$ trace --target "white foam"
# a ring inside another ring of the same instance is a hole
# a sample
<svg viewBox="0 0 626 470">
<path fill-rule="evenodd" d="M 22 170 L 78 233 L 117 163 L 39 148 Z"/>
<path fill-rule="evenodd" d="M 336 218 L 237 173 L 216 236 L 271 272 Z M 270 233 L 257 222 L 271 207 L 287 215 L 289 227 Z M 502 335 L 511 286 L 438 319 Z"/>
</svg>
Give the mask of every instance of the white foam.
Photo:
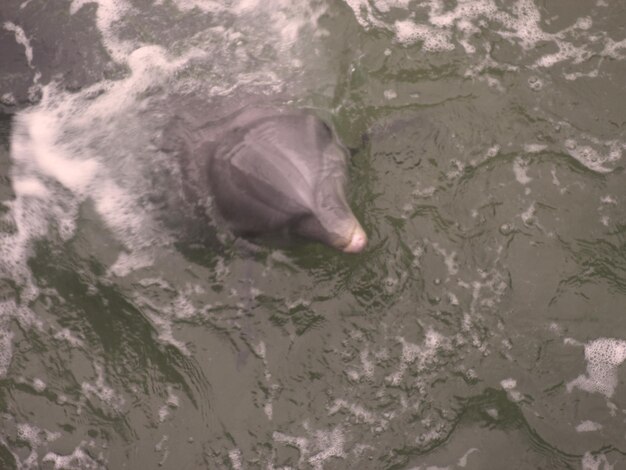
<svg viewBox="0 0 626 470">
<path fill-rule="evenodd" d="M 54 466 L 54 470 L 100 470 L 103 466 L 99 464 L 88 455 L 81 447 L 84 443 L 81 443 L 81 446 L 77 447 L 71 454 L 65 455 L 58 454 L 53 452 L 49 452 L 43 457 L 42 462 L 51 462 Z"/>
<path fill-rule="evenodd" d="M 357 422 L 373 424 L 376 420 L 372 412 L 369 411 L 359 404 L 351 403 L 343 399 L 336 399 L 333 404 L 329 408 L 328 415 L 333 415 L 342 410 L 346 410 L 348 412 L 353 415 Z"/>
<path fill-rule="evenodd" d="M 532 178 L 528 176 L 527 172 L 528 170 L 528 162 L 519 157 L 514 160 L 513 168 L 516 179 L 520 184 L 525 185 L 532 181 Z"/>
<path fill-rule="evenodd" d="M 382 27 L 386 25 L 382 22 L 378 21 L 373 13 L 373 9 L 372 6 L 368 0 L 346 0 L 346 2 L 351 9 L 354 13 L 355 17 L 360 24 L 365 28 L 370 28 L 372 25 Z"/>
<path fill-rule="evenodd" d="M 84 348 L 84 343 L 81 339 L 77 337 L 68 329 L 64 328 L 55 333 L 54 337 L 55 339 L 65 341 L 72 346 L 76 348 Z"/>
<path fill-rule="evenodd" d="M 104 377 L 104 368 L 98 364 L 94 364 L 94 368 L 96 373 L 96 379 L 94 383 L 87 382 L 85 381 L 81 383 L 81 389 L 84 397 L 88 399 L 92 396 L 96 397 L 104 403 L 111 407 L 114 411 L 119 412 L 123 406 L 125 402 L 124 398 L 111 387 L 106 385 Z"/>
<path fill-rule="evenodd" d="M 423 51 L 438 53 L 453 50 L 460 45 L 467 54 L 476 54 L 479 49 L 485 57 L 489 58 L 490 47 L 481 32 L 488 29 L 490 34 L 497 34 L 506 40 L 519 46 L 530 55 L 542 44 L 553 44 L 558 50 L 535 59 L 534 68 L 547 68 L 566 61 L 573 65 L 582 64 L 592 56 L 623 58 L 626 47 L 626 39 L 618 42 L 611 39 L 605 31 L 595 31 L 592 19 L 588 17 L 580 17 L 571 25 L 557 32 L 545 32 L 542 27 L 543 23 L 539 9 L 532 0 L 519 0 L 515 2 L 498 2 L 494 0 L 459 0 L 452 2 L 441 0 L 429 0 L 410 5 L 406 2 L 382 0 L 348 0 L 347 2 L 362 28 L 378 28 L 392 32 L 399 43 L 410 45 L 421 42 Z M 540 90 L 544 83 L 536 77 L 535 81 L 529 84 L 533 90 Z M 499 87 L 498 81 L 493 77 L 484 78 L 494 86 Z M 510 64 L 495 64 L 502 69 L 508 68 Z M 392 3 L 395 11 L 389 11 Z M 400 10 L 401 19 L 397 19 Z"/>
<path fill-rule="evenodd" d="M 16 199 L 4 203 L 10 210 L 3 217 L 15 226 L 15 231 L 0 233 L 0 270 L 19 282 L 29 295 L 29 300 L 33 300 L 38 293 L 30 277 L 30 271 L 26 262 L 31 239 L 42 237 L 47 233 L 49 220 L 56 215 L 60 218 L 73 211 L 71 205 L 60 205 L 51 203 L 47 197 L 49 190 L 43 184 L 32 164 L 27 161 L 31 155 L 27 132 L 23 132 L 23 120 L 18 116 L 15 122 L 15 129 L 11 142 L 11 148 L 15 163 L 12 169 Z"/>
<path fill-rule="evenodd" d="M 263 414 L 264 412 L 266 417 L 267 415 L 267 419 L 271 421 L 274 417 L 274 404 L 272 401 L 272 397 L 268 398 L 268 399 L 263 406 Z"/>
<path fill-rule="evenodd" d="M 159 340 L 176 348 L 183 354 L 189 356 L 190 352 L 185 343 L 176 339 L 175 338 L 173 332 L 172 321 L 168 318 L 157 313 L 153 313 L 149 311 L 144 311 L 145 315 L 151 320 L 159 333 L 158 338 Z"/>
<path fill-rule="evenodd" d="M 272 382 L 272 376 L 267 359 L 266 345 L 264 341 L 260 341 L 254 348 L 255 353 L 262 361 L 264 369 L 264 376 L 267 386 L 266 402 L 263 408 L 266 415 L 270 422 L 273 418 L 273 403 L 277 393 L 280 388 L 277 384 Z M 256 289 L 251 287 L 251 294 L 254 295 L 255 291 L 261 292 Z"/>
<path fill-rule="evenodd" d="M 323 470 L 326 460 L 333 458 L 346 458 L 344 450 L 345 442 L 345 435 L 342 427 L 338 426 L 330 430 L 311 430 L 309 424 L 306 420 L 303 424 L 303 426 L 309 436 L 308 438 L 290 436 L 280 432 L 274 432 L 273 437 L 274 441 L 295 447 L 299 450 L 300 456 L 298 463 L 298 468 L 304 467 L 306 461 L 314 470 Z"/>
<path fill-rule="evenodd" d="M 144 260 L 138 265 L 145 265 L 149 254 L 136 252 L 144 248 L 152 249 L 168 243 L 167 235 L 156 228 L 150 214 L 139 202 L 146 172 L 138 155 L 148 142 L 150 129 L 137 113 L 135 97 L 152 84 L 160 83 L 194 54 L 170 61 L 161 48 L 145 47 L 133 52 L 129 58 L 132 73 L 127 79 L 96 85 L 77 94 L 68 95 L 50 86 L 44 88 L 44 96 L 40 106 L 18 117 L 18 128 L 12 141 L 12 155 L 16 163 L 15 175 L 30 178 L 38 177 L 51 193 L 49 204 L 77 204 L 90 197 L 105 222 L 118 238 L 131 252 L 126 257 L 122 256 L 113 271 L 126 273 L 132 269 L 130 260 Z M 38 192 L 43 196 L 42 189 L 33 184 L 23 184 L 18 180 L 17 191 Z M 57 181 L 72 193 L 63 194 L 51 186 L 47 178 Z M 48 224 L 42 224 L 39 234 L 45 233 Z M 118 134 L 116 141 L 110 139 Z M 115 159 L 110 158 L 113 151 Z"/>
<path fill-rule="evenodd" d="M 168 391 L 168 396 L 166 400 L 166 404 L 171 407 L 174 408 L 178 408 L 180 405 L 180 399 L 178 395 L 174 393 L 174 389 L 170 386 L 168 385 L 167 389 Z"/>
<path fill-rule="evenodd" d="M 451 33 L 447 31 L 442 31 L 426 25 L 416 24 L 412 21 L 406 20 L 404 21 L 396 21 L 394 25 L 394 30 L 397 40 L 404 44 L 412 44 L 419 41 L 423 43 L 423 49 L 430 52 L 445 51 L 453 50 L 455 47 L 451 40 Z"/>
<path fill-rule="evenodd" d="M 23 29 L 19 26 L 11 22 L 8 21 L 3 24 L 4 30 L 10 31 L 14 33 L 16 42 L 22 45 L 25 50 L 25 54 L 29 67 L 33 68 L 33 50 L 29 40 L 26 35 Z"/>
<path fill-rule="evenodd" d="M 242 454 L 240 450 L 238 449 L 233 449 L 228 452 L 229 460 L 230 458 L 231 465 L 234 470 L 240 470 L 243 468 L 242 463 Z"/>
<path fill-rule="evenodd" d="M 33 387 L 36 391 L 40 393 L 44 391 L 46 388 L 46 383 L 42 380 L 38 378 L 34 378 L 36 379 L 33 379 Z"/>
<path fill-rule="evenodd" d="M 459 269 L 457 261 L 457 254 L 454 250 L 449 252 L 445 249 L 440 246 L 437 242 L 433 242 L 432 245 L 436 252 L 443 257 L 447 270 L 449 275 L 453 276 L 457 274 Z"/>
<path fill-rule="evenodd" d="M 353 369 L 348 369 L 343 372 L 347 375 L 348 379 L 354 382 L 359 381 L 361 376 L 360 376 L 359 372 Z"/>
<path fill-rule="evenodd" d="M 176 7 L 183 11 L 188 11 L 196 8 L 204 12 L 210 13 L 214 13 L 218 12 L 222 10 L 222 6 L 219 1 L 207 0 L 175 0 Z M 254 0 L 251 2 L 239 2 L 240 4 L 243 3 L 251 4 L 257 2 Z M 246 6 L 243 5 L 241 10 L 245 10 Z M 254 6 L 250 5 L 250 9 Z"/>
<path fill-rule="evenodd" d="M 238 47 L 245 41 L 265 42 L 282 53 L 281 55 L 285 62 L 298 69 L 302 65 L 298 58 L 291 59 L 291 50 L 304 29 L 308 28 L 314 35 L 324 35 L 323 29 L 318 26 L 318 19 L 325 13 L 328 6 L 295 0 L 274 0 L 270 2 L 264 2 L 260 0 L 236 0 L 225 2 L 206 0 L 175 0 L 176 7 L 183 11 L 188 11 L 195 8 L 205 13 L 234 15 L 238 21 L 219 36 L 226 37 L 230 34 L 236 34 L 240 41 L 234 41 Z M 246 57 L 243 49 L 242 56 Z"/>
<path fill-rule="evenodd" d="M 535 144 L 525 144 L 524 147 L 524 151 L 527 153 L 539 153 L 547 149 L 547 145 L 534 143 Z"/>
<path fill-rule="evenodd" d="M 437 188 L 434 186 L 430 186 L 424 187 L 420 184 L 418 183 L 415 188 L 412 192 L 411 195 L 417 198 L 426 198 L 430 197 L 435 193 Z"/>
<path fill-rule="evenodd" d="M 389 12 L 393 8 L 406 8 L 410 5 L 410 0 L 379 0 L 374 3 L 377 9 L 382 12 Z"/>
<path fill-rule="evenodd" d="M 85 191 L 94 177 L 99 165 L 92 159 L 79 160 L 71 158 L 62 146 L 58 145 L 57 120 L 51 113 L 34 111 L 22 114 L 18 117 L 20 130 L 28 135 L 26 139 L 14 139 L 12 147 L 12 155 L 15 160 L 36 165 L 37 169 L 41 174 L 54 178 L 71 191 L 80 193 Z M 22 188 L 18 185 L 16 192 Z M 31 183 L 26 189 L 32 188 Z"/>
<path fill-rule="evenodd" d="M 105 47 L 114 60 L 121 63 L 125 62 L 125 59 L 135 46 L 132 43 L 118 39 L 114 27 L 118 22 L 130 9 L 129 2 L 122 0 L 72 0 L 70 7 L 70 14 L 76 14 L 85 4 L 97 4 L 96 23 L 99 30 L 102 36 Z"/>
<path fill-rule="evenodd" d="M 606 40 L 604 51 L 603 49 L 603 54 L 614 59 L 623 59 L 625 55 L 626 51 L 626 38 L 620 41 L 615 41 L 610 38 Z"/>
<path fill-rule="evenodd" d="M 622 149 L 618 146 L 614 146 L 606 155 L 601 155 L 596 149 L 589 145 L 580 145 L 573 139 L 569 139 L 565 141 L 566 152 L 586 167 L 599 173 L 607 173 L 612 171 L 612 168 L 605 165 L 608 163 L 614 162 L 622 158 Z"/>
<path fill-rule="evenodd" d="M 340 458 L 345 457 L 344 449 L 345 438 L 343 430 L 338 427 L 330 431 L 324 431 L 318 430 L 315 434 L 316 449 L 322 449 L 308 459 L 309 464 L 315 469 L 323 470 L 324 466 L 324 462 L 332 457 L 336 457 Z"/>
<path fill-rule="evenodd" d="M 386 377 L 386 381 L 392 386 L 396 386 L 400 384 L 409 366 L 417 362 L 416 367 L 417 371 L 421 371 L 433 363 L 436 359 L 436 355 L 439 350 L 447 346 L 449 342 L 445 337 L 432 329 L 428 329 L 425 334 L 423 343 L 419 345 L 406 341 L 403 337 L 396 337 L 402 346 L 401 360 L 397 371 L 394 372 Z"/>
<path fill-rule="evenodd" d="M 609 338 L 600 338 L 585 344 L 585 358 L 587 362 L 587 369 L 586 374 L 581 375 L 566 385 L 568 392 L 576 388 L 592 393 L 600 393 L 604 395 L 608 398 L 612 397 L 618 384 L 617 367 L 623 363 L 626 358 L 626 341 Z"/>
<path fill-rule="evenodd" d="M 309 439 L 302 437 L 296 437 L 285 434 L 281 432 L 275 431 L 272 436 L 273 440 L 279 443 L 284 443 L 292 446 L 298 449 L 300 454 L 299 465 L 302 465 L 306 456 L 308 453 L 309 443 Z"/>
<path fill-rule="evenodd" d="M 507 392 L 507 394 L 512 401 L 517 402 L 521 401 L 523 399 L 523 395 L 519 391 L 515 390 L 517 383 L 515 379 L 509 378 L 501 381 L 501 385 L 503 389 Z"/>
<path fill-rule="evenodd" d="M 179 396 L 174 393 L 174 389 L 168 385 L 167 389 L 168 393 L 168 397 L 167 397 L 164 405 L 160 408 L 158 413 L 160 422 L 164 422 L 167 417 L 169 417 L 171 410 L 178 408 L 180 405 L 180 400 Z"/>
<path fill-rule="evenodd" d="M 388 89 L 383 92 L 385 99 L 390 100 L 397 98 L 397 93 L 395 90 L 391 89 Z"/>
<path fill-rule="evenodd" d="M 169 449 L 167 443 L 169 439 L 168 435 L 164 434 L 160 440 L 155 446 L 155 451 L 161 453 L 162 453 L 162 457 L 158 464 L 159 467 L 163 466 L 169 455 Z"/>
<path fill-rule="evenodd" d="M 375 365 L 369 358 L 369 352 L 366 348 L 360 352 L 360 359 L 363 371 L 364 376 L 369 379 L 372 379 L 374 375 L 374 369 Z"/>
<path fill-rule="evenodd" d="M 600 424 L 589 420 L 585 420 L 576 426 L 576 431 L 580 433 L 585 432 L 594 432 L 602 429 L 604 427 Z"/>
<path fill-rule="evenodd" d="M 159 422 L 163 422 L 168 418 L 170 414 L 170 410 L 168 406 L 164 405 L 159 408 L 158 414 L 159 418 Z"/>
<path fill-rule="evenodd" d="M 527 210 L 521 213 L 520 216 L 525 225 L 531 225 L 535 222 L 536 218 L 535 216 L 536 210 L 534 201 L 527 209 Z"/>
<path fill-rule="evenodd" d="M 144 278 L 139 280 L 139 284 L 144 287 L 150 287 L 155 286 L 162 290 L 171 292 L 175 290 L 170 283 L 164 279 L 160 278 Z"/>
<path fill-rule="evenodd" d="M 467 450 L 467 451 L 460 459 L 459 457 L 458 466 L 463 468 L 467 466 L 468 457 L 473 453 L 479 451 L 479 449 L 475 448 L 471 448 Z"/>
<path fill-rule="evenodd" d="M 569 345 L 579 347 L 583 347 L 586 345 L 585 344 L 572 338 L 566 337 L 563 341 L 565 345 Z"/>
<path fill-rule="evenodd" d="M 15 106 L 17 103 L 17 99 L 16 99 L 14 94 L 10 92 L 9 92 L 2 94 L 0 97 L 0 103 L 1 103 L 8 106 Z"/>
<path fill-rule="evenodd" d="M 17 437 L 22 440 L 30 443 L 32 448 L 35 448 L 41 445 L 43 441 L 42 436 L 43 438 L 44 434 L 41 429 L 36 426 L 26 423 L 22 423 L 17 425 Z"/>
<path fill-rule="evenodd" d="M 11 271 L 11 277 L 21 276 L 21 282 L 26 290 L 36 297 L 38 291 L 30 279 L 30 274 L 26 261 L 31 241 L 46 235 L 52 222 L 61 237 L 66 240 L 73 236 L 80 202 L 90 195 L 97 174 L 102 167 L 86 149 L 88 145 L 80 140 L 84 133 L 69 134 L 61 129 L 75 118 L 82 116 L 75 97 L 59 96 L 52 86 L 46 86 L 40 105 L 19 114 L 15 119 L 15 128 L 11 137 L 12 177 L 16 199 L 7 203 L 11 211 L 4 217 L 10 217 L 17 228 L 13 233 L 0 234 L 0 269 Z M 99 179 L 106 180 L 102 175 L 98 174 Z M 76 135 L 77 141 L 71 140 Z"/>
<path fill-rule="evenodd" d="M 141 209 L 137 207 L 133 197 L 128 192 L 113 181 L 106 181 L 92 193 L 92 197 L 95 199 L 97 211 L 104 217 L 108 224 L 121 239 L 125 241 L 133 248 L 140 248 L 142 244 L 137 244 L 136 241 L 141 238 L 141 234 L 143 229 L 143 218 L 137 215 L 141 213 Z"/>
<path fill-rule="evenodd" d="M 586 452 L 583 457 L 581 463 L 581 470 L 613 470 L 614 466 L 610 464 L 604 454 L 595 455 L 590 452 Z"/>
<path fill-rule="evenodd" d="M 24 178 L 15 178 L 13 181 L 13 188 L 16 193 L 22 196 L 27 197 L 36 197 L 42 199 L 46 198 L 49 194 L 49 192 L 42 182 L 38 178 L 30 177 Z"/>
<path fill-rule="evenodd" d="M 501 381 L 501 384 L 502 388 L 508 391 L 514 389 L 517 385 L 517 383 L 515 379 L 509 378 L 510 379 L 505 379 Z"/>
<path fill-rule="evenodd" d="M 7 331 L 0 329 L 0 380 L 6 376 L 12 357 L 12 346 L 13 332 Z"/>
<path fill-rule="evenodd" d="M 124 277 L 133 272 L 153 265 L 154 261 L 153 254 L 142 251 L 129 253 L 123 252 L 118 255 L 118 257 L 114 263 L 109 269 L 109 273 L 119 277 Z"/>
</svg>

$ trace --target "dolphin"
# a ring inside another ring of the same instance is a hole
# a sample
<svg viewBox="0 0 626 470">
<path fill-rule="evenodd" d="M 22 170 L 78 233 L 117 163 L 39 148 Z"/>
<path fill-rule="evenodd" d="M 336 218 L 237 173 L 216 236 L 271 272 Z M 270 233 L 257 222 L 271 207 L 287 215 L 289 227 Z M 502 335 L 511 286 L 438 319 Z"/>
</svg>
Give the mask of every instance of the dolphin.
<svg viewBox="0 0 626 470">
<path fill-rule="evenodd" d="M 288 232 L 322 243 L 347 253 L 361 252 L 367 246 L 367 235 L 346 201 L 345 190 L 347 182 L 347 151 L 330 126 L 310 111 L 282 106 L 252 106 L 220 119 L 200 123 L 186 116 L 178 116 L 171 125 L 170 134 L 176 142 L 170 144 L 184 147 L 184 178 L 188 180 L 186 191 L 194 197 L 208 192 L 220 216 L 237 236 L 249 237 Z"/>
</svg>

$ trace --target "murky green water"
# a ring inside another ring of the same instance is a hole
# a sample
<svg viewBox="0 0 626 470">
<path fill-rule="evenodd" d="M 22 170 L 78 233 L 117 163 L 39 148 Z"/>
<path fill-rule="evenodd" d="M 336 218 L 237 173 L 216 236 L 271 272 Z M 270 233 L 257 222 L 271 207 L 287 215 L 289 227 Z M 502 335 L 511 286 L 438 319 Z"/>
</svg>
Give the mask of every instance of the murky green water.
<svg viewBox="0 0 626 470">
<path fill-rule="evenodd" d="M 626 146 L 626 4 L 615 1 L 463 0 L 235 1 L 183 0 L 5 1 L 0 5 L 0 445 L 1 469 L 197 469 L 626 469 L 626 321 L 626 191 L 623 154 Z M 331 122 L 351 152 L 349 200 L 371 239 L 367 251 L 352 257 L 315 244 L 249 249 L 218 227 L 178 218 L 165 196 L 178 192 L 175 164 L 158 147 L 163 128 L 183 102 L 205 103 L 208 116 L 229 98 L 250 95 L 312 109 Z"/>
</svg>

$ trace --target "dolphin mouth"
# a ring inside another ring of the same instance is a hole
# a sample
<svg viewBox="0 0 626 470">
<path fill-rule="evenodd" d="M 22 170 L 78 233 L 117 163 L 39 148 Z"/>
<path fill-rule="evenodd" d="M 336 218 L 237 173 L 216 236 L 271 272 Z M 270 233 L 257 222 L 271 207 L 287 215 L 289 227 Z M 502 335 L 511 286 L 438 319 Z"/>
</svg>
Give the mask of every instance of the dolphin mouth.
<svg viewBox="0 0 626 470">
<path fill-rule="evenodd" d="M 364 250 L 367 245 L 367 236 L 365 232 L 359 223 L 355 220 L 355 224 L 347 243 L 342 247 L 340 247 L 341 251 L 348 253 L 358 253 Z"/>
</svg>

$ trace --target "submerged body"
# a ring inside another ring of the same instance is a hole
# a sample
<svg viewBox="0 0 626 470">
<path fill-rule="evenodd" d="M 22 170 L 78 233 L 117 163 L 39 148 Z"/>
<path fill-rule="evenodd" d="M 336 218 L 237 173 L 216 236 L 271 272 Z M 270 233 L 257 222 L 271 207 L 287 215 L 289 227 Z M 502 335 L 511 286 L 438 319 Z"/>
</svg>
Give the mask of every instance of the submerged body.
<svg viewBox="0 0 626 470">
<path fill-rule="evenodd" d="M 172 124 L 171 131 L 183 149 L 183 162 L 188 198 L 207 193 L 211 195 L 220 214 L 236 234 L 244 236 L 256 236 L 287 231 L 328 245 L 346 252 L 360 252 L 366 247 L 367 236 L 347 203 L 344 192 L 347 179 L 346 151 L 330 128 L 321 120 L 310 112 L 282 107 L 259 106 L 245 109 L 222 120 L 196 123 L 179 116 Z"/>
</svg>

